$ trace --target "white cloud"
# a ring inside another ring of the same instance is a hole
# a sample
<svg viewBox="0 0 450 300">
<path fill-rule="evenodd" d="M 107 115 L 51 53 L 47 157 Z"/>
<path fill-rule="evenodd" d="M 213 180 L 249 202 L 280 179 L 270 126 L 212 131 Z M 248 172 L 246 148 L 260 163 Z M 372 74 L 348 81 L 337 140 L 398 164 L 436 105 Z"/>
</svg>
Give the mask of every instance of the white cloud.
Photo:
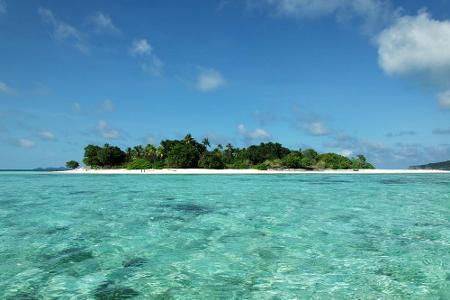
<svg viewBox="0 0 450 300">
<path fill-rule="evenodd" d="M 14 89 L 13 89 L 10 87 L 5 83 L 1 81 L 0 82 L 0 93 L 3 93 L 9 95 L 14 95 L 15 93 Z"/>
<path fill-rule="evenodd" d="M 89 50 L 83 39 L 81 34 L 75 27 L 56 18 L 52 11 L 46 8 L 41 7 L 37 10 L 39 14 L 44 21 L 52 26 L 53 31 L 50 36 L 55 40 L 59 42 L 66 42 L 74 47 L 80 51 L 87 54 Z"/>
<path fill-rule="evenodd" d="M 309 113 L 304 111 L 295 105 L 292 110 L 292 116 L 287 119 L 291 124 L 295 128 L 303 131 L 310 135 L 319 136 L 323 136 L 331 134 L 332 132 L 328 127 L 325 122 L 323 117 L 313 113 Z"/>
<path fill-rule="evenodd" d="M 431 146 L 427 146 L 422 143 L 397 143 L 390 145 L 367 140 L 356 137 L 343 134 L 335 134 L 329 141 L 324 144 L 325 147 L 336 149 L 339 153 L 344 155 L 348 153 L 352 152 L 352 156 L 361 154 L 367 157 L 368 161 L 374 163 L 376 167 L 393 168 L 404 168 L 413 165 L 427 162 L 444 160 L 449 158 L 450 153 L 450 145 L 447 144 Z"/>
<path fill-rule="evenodd" d="M 34 141 L 28 139 L 22 138 L 21 138 L 17 140 L 17 145 L 21 146 L 19 147 L 29 148 L 34 147 L 35 143 Z"/>
<path fill-rule="evenodd" d="M 405 16 L 398 19 L 396 23 L 382 31 L 378 38 L 379 54 L 379 61 L 380 65 L 385 72 L 391 75 L 408 75 L 416 73 L 426 73 L 430 76 L 437 75 L 443 71 L 448 72 L 450 68 L 450 21 L 440 21 L 432 19 L 430 15 L 425 11 L 421 11 L 417 16 Z"/>
<path fill-rule="evenodd" d="M 120 31 L 113 23 L 111 17 L 101 12 L 98 12 L 98 13 L 94 15 L 89 17 L 89 22 L 93 25 L 95 34 L 96 33 L 109 33 L 116 34 L 120 33 Z"/>
<path fill-rule="evenodd" d="M 350 158 L 354 156 L 354 152 L 352 150 L 346 149 L 342 149 L 344 150 L 341 150 L 338 154 L 342 155 L 346 157 Z"/>
<path fill-rule="evenodd" d="M 273 112 L 263 111 L 255 111 L 253 114 L 253 118 L 262 126 L 266 125 L 279 119 L 277 115 L 276 116 Z"/>
<path fill-rule="evenodd" d="M 434 19 L 425 11 L 419 11 L 418 16 L 405 16 L 401 17 L 391 26 L 382 31 L 377 40 L 380 66 L 388 75 L 394 75 L 406 78 L 414 78 L 429 84 L 438 90 L 445 90 L 437 95 L 439 103 L 442 108 L 450 108 L 450 20 L 444 20 L 442 21 Z"/>
<path fill-rule="evenodd" d="M 222 75 L 217 71 L 212 69 L 208 69 L 210 70 L 202 70 L 198 76 L 196 85 L 197 89 L 201 91 L 206 92 L 212 91 L 225 85 L 226 81 Z"/>
<path fill-rule="evenodd" d="M 209 132 L 203 137 L 208 138 L 208 139 L 212 146 L 213 145 L 217 145 L 221 144 L 223 146 L 232 141 L 232 138 L 226 136 L 218 133 L 213 132 Z"/>
<path fill-rule="evenodd" d="M 81 107 L 80 103 L 76 102 L 72 104 L 72 111 L 77 113 L 81 111 Z"/>
<path fill-rule="evenodd" d="M 51 141 L 56 139 L 56 137 L 52 132 L 48 131 L 41 131 L 39 132 L 38 133 L 39 137 L 44 140 Z"/>
<path fill-rule="evenodd" d="M 130 54 L 133 56 L 139 56 L 144 57 L 145 61 L 141 62 L 141 67 L 144 72 L 147 72 L 155 76 L 161 76 L 164 63 L 158 56 L 154 54 L 153 48 L 150 44 L 146 39 L 142 39 L 138 40 L 134 40 L 130 49 Z"/>
<path fill-rule="evenodd" d="M 341 153 L 350 151 L 354 154 L 362 154 L 368 157 L 370 161 L 377 163 L 383 162 L 387 160 L 392 159 L 392 149 L 380 143 L 373 142 L 344 134 L 336 134 L 328 141 L 324 145 L 326 147 L 338 149 Z"/>
<path fill-rule="evenodd" d="M 252 131 L 248 131 L 244 125 L 239 123 L 238 128 L 238 132 L 240 136 L 244 139 L 244 142 L 248 144 L 253 142 L 254 141 L 266 141 L 272 138 L 271 134 L 264 130 L 265 129 L 258 128 Z"/>
<path fill-rule="evenodd" d="M 119 131 L 112 128 L 108 125 L 106 121 L 102 120 L 99 120 L 97 124 L 96 130 L 99 135 L 106 139 L 116 139 L 120 138 L 120 134 Z"/>
<path fill-rule="evenodd" d="M 0 0 L 0 15 L 5 14 L 6 14 L 7 10 L 7 5 L 5 1 L 4 0 Z"/>
<path fill-rule="evenodd" d="M 163 61 L 159 59 L 156 55 L 151 55 L 151 56 L 150 60 L 142 64 L 142 67 L 143 71 L 148 72 L 155 76 L 161 76 L 164 65 Z"/>
<path fill-rule="evenodd" d="M 438 94 L 438 101 L 440 106 L 445 109 L 450 109 L 450 90 L 448 90 L 444 92 Z"/>
<path fill-rule="evenodd" d="M 105 112 L 113 112 L 115 110 L 115 106 L 113 102 L 110 100 L 108 99 L 104 101 L 103 102 L 100 107 L 100 111 Z"/>
<path fill-rule="evenodd" d="M 319 121 L 314 121 L 310 122 L 307 122 L 304 124 L 304 128 L 309 134 L 317 136 L 322 136 L 327 135 L 331 132 L 330 131 L 323 122 Z"/>
<path fill-rule="evenodd" d="M 389 0 L 266 0 L 260 1 L 250 0 L 251 6 L 263 7 L 269 7 L 275 11 L 275 15 L 299 18 L 307 18 L 311 19 L 328 16 L 335 16 L 338 22 L 347 22 L 356 17 L 363 23 L 363 31 L 367 33 L 371 33 L 388 23 L 398 15 L 398 11 L 394 9 Z"/>
<path fill-rule="evenodd" d="M 142 39 L 138 40 L 134 40 L 130 49 L 130 53 L 134 56 L 145 55 L 151 55 L 153 49 L 149 42 L 145 39 Z"/>
</svg>

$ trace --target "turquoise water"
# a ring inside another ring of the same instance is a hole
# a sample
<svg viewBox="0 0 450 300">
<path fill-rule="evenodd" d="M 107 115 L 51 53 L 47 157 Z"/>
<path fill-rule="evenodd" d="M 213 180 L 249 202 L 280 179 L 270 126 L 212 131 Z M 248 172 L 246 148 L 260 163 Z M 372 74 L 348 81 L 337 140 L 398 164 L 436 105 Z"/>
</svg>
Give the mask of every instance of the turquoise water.
<svg viewBox="0 0 450 300">
<path fill-rule="evenodd" d="M 62 175 L 39 173 L 0 172 L 0 299 L 163 299 L 450 299 L 450 174 L 421 175 L 221 175 Z"/>
</svg>

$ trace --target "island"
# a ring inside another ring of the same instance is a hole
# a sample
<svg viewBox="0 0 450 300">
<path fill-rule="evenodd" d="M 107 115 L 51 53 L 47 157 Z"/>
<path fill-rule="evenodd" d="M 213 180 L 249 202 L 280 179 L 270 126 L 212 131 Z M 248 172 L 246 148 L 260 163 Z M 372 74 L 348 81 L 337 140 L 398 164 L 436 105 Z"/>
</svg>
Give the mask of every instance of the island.
<svg viewBox="0 0 450 300">
<path fill-rule="evenodd" d="M 351 158 L 335 153 L 319 153 L 313 149 L 304 149 L 292 150 L 285 147 L 281 143 L 268 142 L 241 148 L 228 144 L 224 147 L 219 144 L 212 150 L 208 138 L 204 138 L 200 144 L 191 134 L 187 134 L 182 140 L 163 140 L 157 148 L 152 143 L 145 146 L 139 145 L 122 150 L 121 148 L 107 144 L 101 146 L 89 144 L 84 149 L 84 157 L 83 162 L 85 166 L 91 169 L 123 169 L 132 170 L 161 169 L 208 169 L 219 170 L 223 169 L 284 170 L 288 169 L 319 170 L 331 169 L 336 170 L 347 170 L 374 169 L 373 165 L 361 154 Z M 72 160 L 67 162 L 67 167 L 71 169 L 79 168 L 79 164 Z"/>
<path fill-rule="evenodd" d="M 448 160 L 448 161 L 432 163 L 422 165 L 418 165 L 409 167 L 409 169 L 416 170 L 445 170 L 450 171 L 450 160 Z"/>
</svg>

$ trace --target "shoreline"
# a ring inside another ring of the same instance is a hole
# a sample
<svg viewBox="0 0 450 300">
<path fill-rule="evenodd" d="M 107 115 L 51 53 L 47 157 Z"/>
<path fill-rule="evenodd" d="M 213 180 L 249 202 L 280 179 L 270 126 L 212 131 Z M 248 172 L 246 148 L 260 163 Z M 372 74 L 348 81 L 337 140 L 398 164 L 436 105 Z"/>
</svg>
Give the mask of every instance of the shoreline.
<svg viewBox="0 0 450 300">
<path fill-rule="evenodd" d="M 52 171 L 52 173 L 63 174 L 93 174 L 116 175 L 121 174 L 128 175 L 132 174 L 141 175 L 174 175 L 178 174 L 183 175 L 234 175 L 257 174 L 263 175 L 266 174 L 450 174 L 450 171 L 438 170 L 420 170 L 398 169 L 376 169 L 346 170 L 316 170 L 312 171 L 302 170 L 267 170 L 245 169 L 152 169 L 138 170 L 116 169 L 92 169 L 81 168 L 73 170 L 57 171 Z"/>
</svg>

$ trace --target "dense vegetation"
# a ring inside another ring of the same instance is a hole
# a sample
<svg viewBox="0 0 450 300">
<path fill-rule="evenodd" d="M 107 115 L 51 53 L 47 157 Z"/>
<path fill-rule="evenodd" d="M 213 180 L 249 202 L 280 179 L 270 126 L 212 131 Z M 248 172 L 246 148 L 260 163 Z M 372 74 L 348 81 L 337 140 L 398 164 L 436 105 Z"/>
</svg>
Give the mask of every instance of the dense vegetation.
<svg viewBox="0 0 450 300">
<path fill-rule="evenodd" d="M 425 169 L 444 170 L 449 170 L 450 172 L 450 160 L 448 161 L 434 163 L 424 164 L 426 165 L 411 166 L 410 169 Z"/>
<path fill-rule="evenodd" d="M 372 169 L 373 167 L 364 156 L 359 155 L 352 159 L 335 153 L 327 153 L 319 154 L 314 149 L 296 150 L 291 150 L 278 143 L 269 142 L 250 146 L 246 148 L 238 148 L 228 143 L 225 147 L 219 144 L 214 149 L 210 149 L 210 143 L 206 137 L 200 144 L 189 133 L 183 140 L 163 140 L 158 148 L 152 145 L 143 146 L 139 145 L 132 148 L 128 148 L 124 151 L 117 147 L 106 144 L 102 147 L 94 145 L 88 145 L 85 149 L 83 164 L 95 168 L 109 168 L 124 167 L 129 169 L 194 168 L 204 168 L 213 169 L 236 168 L 240 169 L 249 168 L 254 168 L 262 170 L 271 169 Z"/>
</svg>

